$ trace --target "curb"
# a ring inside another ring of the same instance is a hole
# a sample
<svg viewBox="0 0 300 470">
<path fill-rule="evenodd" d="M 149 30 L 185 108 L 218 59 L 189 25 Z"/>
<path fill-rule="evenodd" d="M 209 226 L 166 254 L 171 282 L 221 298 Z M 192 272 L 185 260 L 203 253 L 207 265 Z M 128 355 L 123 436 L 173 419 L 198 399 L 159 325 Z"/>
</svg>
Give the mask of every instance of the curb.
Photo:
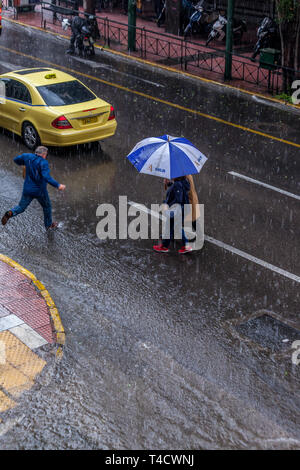
<svg viewBox="0 0 300 470">
<path fill-rule="evenodd" d="M 109 48 L 95 44 L 94 47 L 103 51 L 107 51 L 112 54 L 120 56 L 128 60 L 132 60 L 164 70 L 174 73 L 179 74 L 201 81 L 205 83 L 209 83 L 215 85 L 220 86 L 253 96 L 253 95 L 266 100 L 290 107 L 297 110 L 300 110 L 300 105 L 289 103 L 283 101 L 263 94 L 254 92 L 218 81 L 208 79 L 166 66 L 162 65 L 143 59 L 126 54 L 121 52 L 115 51 Z M 49 34 L 67 39 L 70 37 L 53 31 L 45 30 L 44 28 L 20 22 L 11 18 L 3 17 L 4 20 L 13 23 L 29 28 L 33 29 Z"/>
<path fill-rule="evenodd" d="M 13 260 L 5 255 L 0 253 L 0 261 L 4 262 L 15 269 L 29 279 L 30 279 L 46 302 L 48 307 L 55 331 L 56 335 L 56 342 L 58 346 L 56 353 L 56 360 L 60 360 L 63 355 L 63 347 L 65 343 L 65 333 L 58 310 L 57 309 L 53 300 L 43 284 L 37 279 L 35 275 Z"/>
</svg>

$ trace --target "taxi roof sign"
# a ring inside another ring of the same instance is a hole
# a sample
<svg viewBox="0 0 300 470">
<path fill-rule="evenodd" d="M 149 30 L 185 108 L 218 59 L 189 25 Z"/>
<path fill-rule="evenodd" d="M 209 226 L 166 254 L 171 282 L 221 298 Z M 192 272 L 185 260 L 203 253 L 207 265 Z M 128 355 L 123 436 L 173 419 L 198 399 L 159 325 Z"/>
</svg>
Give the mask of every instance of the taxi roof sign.
<svg viewBox="0 0 300 470">
<path fill-rule="evenodd" d="M 51 73 L 46 75 L 45 74 L 45 79 L 55 79 L 56 78 L 56 74 L 55 73 Z"/>
</svg>

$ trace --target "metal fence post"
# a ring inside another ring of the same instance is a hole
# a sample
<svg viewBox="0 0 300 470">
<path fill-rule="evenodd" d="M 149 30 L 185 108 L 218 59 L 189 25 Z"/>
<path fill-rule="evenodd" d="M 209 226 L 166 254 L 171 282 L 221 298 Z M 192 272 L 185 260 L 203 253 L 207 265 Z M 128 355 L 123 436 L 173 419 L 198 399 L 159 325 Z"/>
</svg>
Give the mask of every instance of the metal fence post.
<svg viewBox="0 0 300 470">
<path fill-rule="evenodd" d="M 135 51 L 136 49 L 136 0 L 128 0 L 128 50 L 131 51 Z"/>
<path fill-rule="evenodd" d="M 234 5 L 235 1 L 233 0 L 228 0 L 227 18 L 226 39 L 225 65 L 225 70 L 224 79 L 227 80 L 231 80 L 232 78 L 232 59 L 233 37 L 233 25 Z"/>
</svg>

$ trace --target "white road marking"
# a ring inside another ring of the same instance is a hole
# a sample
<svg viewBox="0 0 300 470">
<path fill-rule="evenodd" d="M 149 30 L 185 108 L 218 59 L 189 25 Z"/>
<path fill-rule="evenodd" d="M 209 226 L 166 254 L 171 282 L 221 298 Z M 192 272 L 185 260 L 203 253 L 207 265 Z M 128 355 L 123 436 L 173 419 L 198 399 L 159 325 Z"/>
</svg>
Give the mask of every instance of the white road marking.
<svg viewBox="0 0 300 470">
<path fill-rule="evenodd" d="M 247 181 L 264 187 L 280 193 L 286 196 L 291 197 L 297 200 L 300 200 L 300 196 L 294 194 L 270 185 L 257 180 L 235 172 L 231 171 L 227 174 L 243 179 Z"/>
<path fill-rule="evenodd" d="M 223 249 L 239 256 L 272 271 L 285 277 L 298 283 L 300 283 L 300 277 L 294 274 L 275 266 L 249 254 L 232 246 L 228 245 L 205 234 L 205 241 L 213 244 Z M 155 216 L 161 218 L 161 215 L 156 212 L 154 212 L 144 206 L 144 205 L 132 202 L 133 201 L 128 201 L 128 204 L 133 206 L 147 213 Z"/>
<path fill-rule="evenodd" d="M 225 250 L 235 254 L 259 265 L 265 268 L 277 273 L 294 281 L 300 283 L 300 277 L 294 274 L 282 269 L 253 256 L 236 248 L 226 244 L 213 238 L 209 236 L 205 235 L 205 240 L 222 248 Z"/>
</svg>

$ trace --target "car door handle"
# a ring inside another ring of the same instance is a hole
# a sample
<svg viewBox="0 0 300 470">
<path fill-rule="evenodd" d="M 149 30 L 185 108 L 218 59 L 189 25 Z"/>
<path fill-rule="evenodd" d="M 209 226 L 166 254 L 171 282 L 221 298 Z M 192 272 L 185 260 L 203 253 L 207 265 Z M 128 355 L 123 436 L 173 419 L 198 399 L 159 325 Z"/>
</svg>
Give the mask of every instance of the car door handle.
<svg viewBox="0 0 300 470">
<path fill-rule="evenodd" d="M 23 112 L 27 111 L 26 110 L 26 108 L 20 107 L 19 110 Z"/>
</svg>

